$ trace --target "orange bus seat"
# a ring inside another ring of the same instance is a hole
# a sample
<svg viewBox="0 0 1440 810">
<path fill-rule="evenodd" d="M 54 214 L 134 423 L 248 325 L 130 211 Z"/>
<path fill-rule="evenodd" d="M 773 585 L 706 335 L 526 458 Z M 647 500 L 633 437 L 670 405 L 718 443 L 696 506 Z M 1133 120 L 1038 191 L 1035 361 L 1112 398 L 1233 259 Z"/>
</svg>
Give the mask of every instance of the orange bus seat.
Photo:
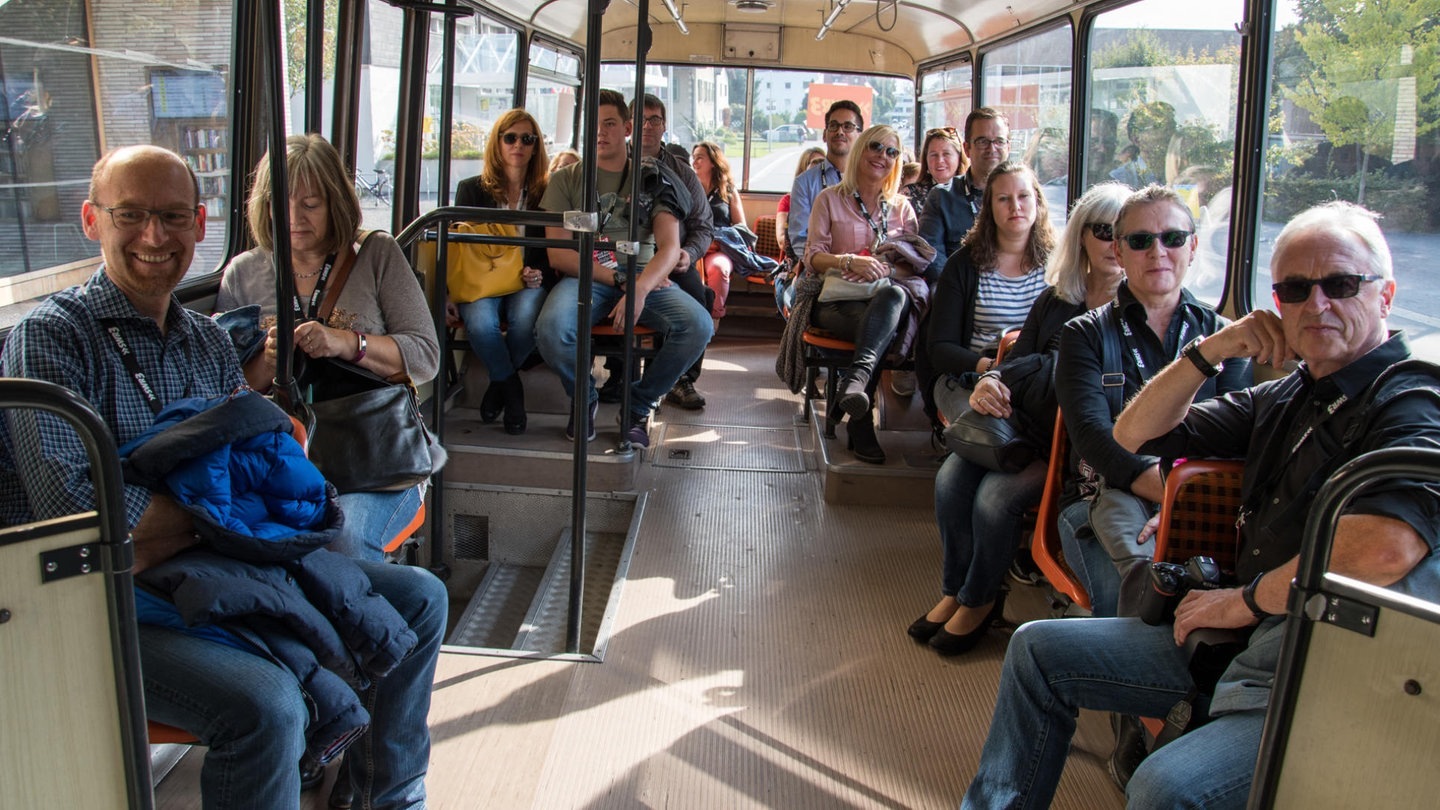
<svg viewBox="0 0 1440 810">
<path fill-rule="evenodd" d="M 757 218 L 754 225 L 754 229 L 757 239 L 754 249 L 755 253 L 773 258 L 777 261 L 783 261 L 784 257 L 777 238 L 776 219 L 775 215 L 764 215 Z"/>
<path fill-rule="evenodd" d="M 1066 462 L 1068 439 L 1062 416 L 1057 410 L 1056 423 L 1051 447 L 1046 479 L 1031 546 L 1031 554 L 1036 564 L 1056 591 L 1068 598 L 1075 604 L 1088 610 L 1091 606 L 1088 595 L 1072 570 L 1065 561 L 1059 537 L 1057 523 Z"/>
<path fill-rule="evenodd" d="M 1233 575 L 1238 547 L 1238 529 L 1235 525 L 1242 505 L 1241 488 L 1244 466 L 1239 460 L 1190 459 L 1176 464 L 1167 476 L 1154 552 L 1156 560 L 1183 563 L 1193 556 L 1202 555 L 1214 558 L 1223 571 Z"/>
</svg>

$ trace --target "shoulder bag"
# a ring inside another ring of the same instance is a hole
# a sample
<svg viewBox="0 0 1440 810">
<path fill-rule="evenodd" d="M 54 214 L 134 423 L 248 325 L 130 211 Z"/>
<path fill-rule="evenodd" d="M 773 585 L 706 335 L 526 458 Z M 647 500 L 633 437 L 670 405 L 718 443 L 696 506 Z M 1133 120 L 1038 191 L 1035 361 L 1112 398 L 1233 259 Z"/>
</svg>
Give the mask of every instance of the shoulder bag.
<svg viewBox="0 0 1440 810">
<path fill-rule="evenodd" d="M 465 303 L 483 298 L 500 297 L 517 292 L 524 288 L 523 275 L 524 259 L 522 249 L 516 246 L 453 241 L 447 243 L 447 286 L 453 301 Z M 479 223 L 459 222 L 451 226 L 452 233 L 510 237 L 519 236 L 516 226 L 498 223 Z"/>
<path fill-rule="evenodd" d="M 315 426 L 310 436 L 308 456 L 340 493 L 406 489 L 428 479 L 443 463 L 444 454 L 425 425 L 419 409 L 418 396 L 410 380 L 402 374 L 399 379 L 385 379 L 353 363 L 330 358 L 321 360 L 307 359 L 300 381 L 310 388 L 310 404 Z M 328 317 L 354 263 L 355 252 L 348 249 L 335 270 L 336 275 L 317 315 L 322 324 Z"/>
<path fill-rule="evenodd" d="M 956 384 L 954 392 L 964 405 L 952 419 L 944 431 L 945 446 L 955 455 L 993 471 L 1008 473 L 1018 473 L 1039 457 L 1039 453 L 1016 423 L 1018 412 L 1006 419 L 976 412 L 968 404 L 970 390 L 959 386 L 958 380 L 952 378 L 940 384 Z"/>
</svg>

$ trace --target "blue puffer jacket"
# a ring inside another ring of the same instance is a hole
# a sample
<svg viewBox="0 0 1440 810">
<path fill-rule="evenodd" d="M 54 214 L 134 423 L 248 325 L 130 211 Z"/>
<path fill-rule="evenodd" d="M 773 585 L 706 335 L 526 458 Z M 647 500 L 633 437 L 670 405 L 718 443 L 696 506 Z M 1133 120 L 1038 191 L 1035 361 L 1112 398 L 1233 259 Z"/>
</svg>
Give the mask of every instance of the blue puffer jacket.
<svg viewBox="0 0 1440 810">
<path fill-rule="evenodd" d="M 152 429 L 122 448 L 127 481 L 168 493 L 190 512 L 204 544 L 143 572 L 138 580 L 173 605 L 167 616 L 156 599 L 145 599 L 141 619 L 147 623 L 196 628 L 217 624 L 296 675 L 314 714 L 306 735 L 309 753 L 321 762 L 329 761 L 367 728 L 370 719 L 355 693 L 392 670 L 417 643 L 417 637 L 391 605 L 372 591 L 368 576 L 353 560 L 323 549 L 344 525 L 333 491 L 289 434 L 290 419 L 265 398 L 248 392 L 223 400 L 180 400 L 163 409 Z M 201 634 L 214 638 L 213 626 Z"/>
</svg>

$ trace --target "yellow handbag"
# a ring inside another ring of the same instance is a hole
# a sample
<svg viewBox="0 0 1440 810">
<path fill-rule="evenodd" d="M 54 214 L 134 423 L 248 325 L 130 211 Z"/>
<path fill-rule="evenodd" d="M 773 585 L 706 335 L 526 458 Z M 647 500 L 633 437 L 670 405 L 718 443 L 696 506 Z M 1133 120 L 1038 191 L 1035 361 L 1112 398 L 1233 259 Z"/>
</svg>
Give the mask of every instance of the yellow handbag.
<svg viewBox="0 0 1440 810">
<path fill-rule="evenodd" d="M 523 289 L 523 251 L 520 247 L 490 244 L 447 242 L 448 267 L 447 280 L 450 299 L 458 303 L 465 303 L 483 298 L 503 296 Z M 515 226 L 496 223 L 462 223 L 452 225 L 452 233 L 516 237 L 520 234 Z"/>
</svg>

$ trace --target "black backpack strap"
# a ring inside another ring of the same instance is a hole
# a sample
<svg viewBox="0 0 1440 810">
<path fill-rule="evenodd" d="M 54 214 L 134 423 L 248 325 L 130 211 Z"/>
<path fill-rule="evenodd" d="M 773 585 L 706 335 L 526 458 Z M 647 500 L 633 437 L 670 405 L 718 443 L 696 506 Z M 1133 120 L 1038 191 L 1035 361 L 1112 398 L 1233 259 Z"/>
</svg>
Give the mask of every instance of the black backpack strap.
<svg viewBox="0 0 1440 810">
<path fill-rule="evenodd" d="M 1124 400 L 1125 376 L 1122 366 L 1123 351 L 1120 342 L 1120 325 L 1119 320 L 1122 316 L 1118 302 L 1112 300 L 1107 307 L 1110 318 L 1102 317 L 1098 319 L 1102 337 L 1102 386 L 1108 401 L 1112 418 L 1118 417 L 1123 408 Z"/>
<path fill-rule="evenodd" d="M 1357 415 L 1347 427 L 1342 440 L 1343 444 L 1348 447 L 1363 436 L 1373 418 L 1373 413 L 1398 395 L 1419 391 L 1440 401 L 1440 365 L 1416 358 L 1409 358 L 1394 363 L 1381 372 L 1366 390 L 1361 400 Z M 1433 384 L 1413 387 L 1396 387 L 1387 392 L 1383 390 L 1387 381 L 1399 374 L 1408 372 L 1428 376 Z"/>
</svg>

